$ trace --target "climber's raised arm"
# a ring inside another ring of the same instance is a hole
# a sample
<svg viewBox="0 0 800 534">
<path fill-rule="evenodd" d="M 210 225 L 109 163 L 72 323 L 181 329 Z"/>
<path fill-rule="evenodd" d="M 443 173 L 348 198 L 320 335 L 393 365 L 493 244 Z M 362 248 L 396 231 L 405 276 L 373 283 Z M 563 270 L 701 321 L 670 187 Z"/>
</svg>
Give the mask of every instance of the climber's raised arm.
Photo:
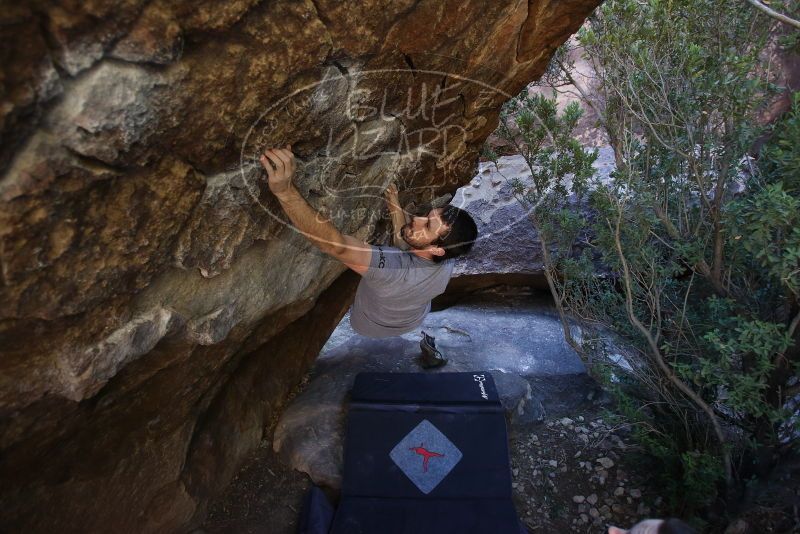
<svg viewBox="0 0 800 534">
<path fill-rule="evenodd" d="M 391 183 L 386 190 L 384 194 L 391 218 L 393 229 L 393 243 L 395 247 L 404 250 L 408 250 L 409 246 L 402 237 L 401 232 L 403 226 L 411 221 L 400 205 L 399 200 L 399 194 L 395 184 Z"/>
<path fill-rule="evenodd" d="M 292 180 L 295 169 L 295 158 L 291 151 L 291 146 L 287 144 L 287 148 L 269 149 L 265 151 L 260 160 L 268 175 L 268 186 L 279 201 L 294 226 L 300 231 L 316 246 L 325 253 L 339 260 L 358 273 L 363 274 L 369 267 L 372 251 L 370 245 L 352 236 L 344 235 L 328 220 L 310 206 L 293 185 Z"/>
</svg>

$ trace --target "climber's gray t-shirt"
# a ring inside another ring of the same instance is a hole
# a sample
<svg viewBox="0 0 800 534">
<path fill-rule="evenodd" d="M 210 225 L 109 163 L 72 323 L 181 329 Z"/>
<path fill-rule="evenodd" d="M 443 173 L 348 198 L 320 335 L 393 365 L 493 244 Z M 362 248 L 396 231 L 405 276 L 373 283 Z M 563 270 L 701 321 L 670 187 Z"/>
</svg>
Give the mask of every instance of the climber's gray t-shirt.
<svg viewBox="0 0 800 534">
<path fill-rule="evenodd" d="M 430 303 L 432 298 L 444 292 L 452 273 L 455 259 L 448 259 L 438 263 L 421 258 L 410 252 L 406 252 L 391 246 L 373 246 L 370 266 L 359 283 L 351 310 L 350 321 L 352 329 L 361 335 L 379 338 L 399 335 L 411 331 L 421 324 L 424 318 L 430 310 Z"/>
</svg>

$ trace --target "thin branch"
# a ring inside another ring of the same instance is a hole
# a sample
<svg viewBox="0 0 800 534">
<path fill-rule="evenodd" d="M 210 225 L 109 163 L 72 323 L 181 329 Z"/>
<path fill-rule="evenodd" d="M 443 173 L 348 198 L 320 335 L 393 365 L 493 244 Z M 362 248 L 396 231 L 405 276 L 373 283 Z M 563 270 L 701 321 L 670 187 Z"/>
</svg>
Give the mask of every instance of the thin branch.
<svg viewBox="0 0 800 534">
<path fill-rule="evenodd" d="M 573 85 L 580 95 L 581 99 L 594 111 L 601 125 L 608 131 L 609 127 L 605 118 L 605 114 L 603 113 L 589 96 L 587 91 L 581 86 L 577 80 L 562 62 L 556 59 L 557 64 L 569 82 Z"/>
<path fill-rule="evenodd" d="M 627 312 L 629 319 L 634 326 L 645 338 L 652 354 L 658 366 L 667 378 L 700 409 L 707 415 L 712 425 L 721 449 L 726 478 L 729 488 L 733 480 L 730 455 L 726 445 L 726 441 L 717 417 L 713 409 L 695 392 L 679 378 L 664 360 L 661 352 L 650 330 L 640 322 L 634 311 L 630 272 L 626 257 L 622 249 L 620 231 L 622 214 L 618 212 L 615 227 L 615 244 L 618 256 L 623 270 L 622 277 L 624 284 Z"/>
<path fill-rule="evenodd" d="M 775 19 L 800 29 L 800 21 L 791 18 L 775 11 L 761 2 L 760 0 L 747 0 L 747 2 L 769 16 Z"/>
<path fill-rule="evenodd" d="M 794 318 L 790 324 L 788 332 L 788 334 L 791 338 L 794 335 L 795 331 L 800 323 L 800 312 L 798 312 L 798 313 Z"/>
</svg>

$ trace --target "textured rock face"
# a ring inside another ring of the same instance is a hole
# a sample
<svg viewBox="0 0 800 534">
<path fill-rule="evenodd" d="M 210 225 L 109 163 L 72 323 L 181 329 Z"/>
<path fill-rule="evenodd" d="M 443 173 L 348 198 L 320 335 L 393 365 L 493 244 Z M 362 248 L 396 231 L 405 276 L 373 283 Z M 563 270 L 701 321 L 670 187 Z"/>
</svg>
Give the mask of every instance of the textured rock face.
<svg viewBox="0 0 800 534">
<path fill-rule="evenodd" d="M 229 480 L 238 461 L 258 442 L 264 429 L 349 305 L 354 280 L 280 220 L 281 210 L 266 189 L 254 157 L 258 150 L 290 141 L 301 165 L 295 183 L 309 201 L 344 231 L 368 239 L 381 233 L 381 191 L 392 177 L 417 201 L 452 190 L 472 176 L 481 143 L 494 128 L 500 104 L 543 71 L 552 51 L 576 29 L 598 0 L 472 2 L 412 1 L 399 2 L 257 1 L 41 1 L 3 4 L 0 14 L 0 303 L 0 491 L 2 531 L 173 531 L 199 522 L 209 497 Z"/>
<path fill-rule="evenodd" d="M 466 294 L 498 285 L 536 287 L 549 290 L 543 271 L 543 262 L 541 244 L 538 234 L 529 217 L 528 209 L 513 193 L 512 183 L 516 180 L 528 187 L 531 183 L 530 169 L 521 155 L 499 157 L 497 165 L 491 162 L 481 162 L 473 179 L 466 185 L 458 189 L 450 203 L 468 211 L 477 223 L 480 237 L 468 255 L 457 262 L 447 292 L 435 298 L 432 305 L 433 310 L 441 309 L 459 301 Z M 613 151 L 609 146 L 600 146 L 594 166 L 596 179 L 606 181 L 615 167 Z M 586 204 L 576 202 L 573 208 L 589 215 Z M 572 254 L 580 254 L 580 249 L 576 246 Z"/>
</svg>

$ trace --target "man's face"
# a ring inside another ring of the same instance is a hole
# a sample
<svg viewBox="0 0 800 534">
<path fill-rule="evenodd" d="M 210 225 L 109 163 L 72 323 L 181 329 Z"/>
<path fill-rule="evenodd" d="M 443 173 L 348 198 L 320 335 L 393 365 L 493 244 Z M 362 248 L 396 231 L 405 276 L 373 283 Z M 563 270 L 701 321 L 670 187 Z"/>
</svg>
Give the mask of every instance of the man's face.
<svg viewBox="0 0 800 534">
<path fill-rule="evenodd" d="M 449 232 L 449 228 L 444 222 L 441 217 L 444 208 L 431 209 L 426 217 L 413 217 L 412 221 L 402 227 L 401 234 L 402 238 L 412 247 L 418 249 L 423 249 L 430 245 L 439 238 L 445 235 Z"/>
</svg>

